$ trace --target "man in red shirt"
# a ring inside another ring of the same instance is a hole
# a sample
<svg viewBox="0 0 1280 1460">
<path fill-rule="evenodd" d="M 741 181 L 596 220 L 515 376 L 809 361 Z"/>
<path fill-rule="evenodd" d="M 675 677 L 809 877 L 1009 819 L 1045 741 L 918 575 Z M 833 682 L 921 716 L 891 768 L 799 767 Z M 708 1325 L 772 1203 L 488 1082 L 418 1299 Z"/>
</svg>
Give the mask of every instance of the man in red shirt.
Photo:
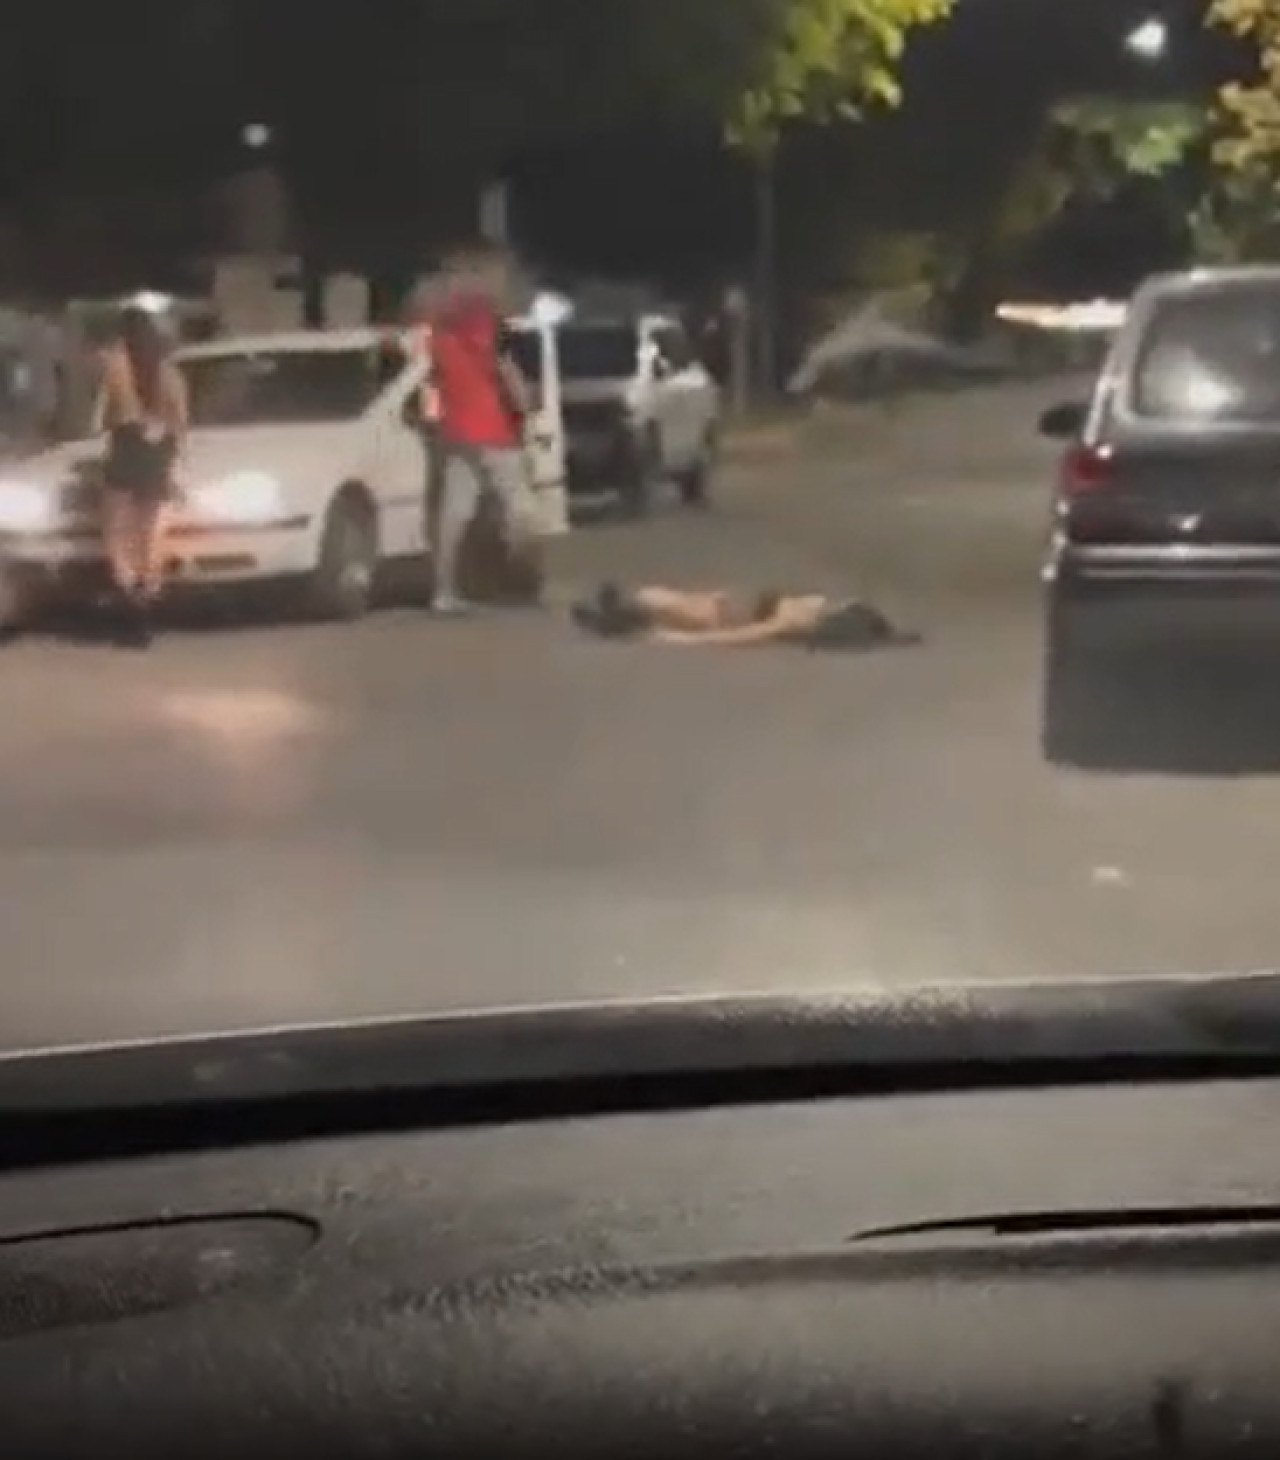
<svg viewBox="0 0 1280 1460">
<path fill-rule="evenodd" d="M 537 511 L 524 451 L 524 424 L 531 407 L 529 388 L 504 346 L 503 307 L 510 285 L 507 259 L 501 250 L 485 243 L 459 252 L 447 264 L 445 286 L 428 319 L 438 438 L 444 460 L 434 548 L 435 608 L 440 613 L 457 613 L 469 607 L 458 594 L 457 575 L 462 544 L 486 493 L 499 505 L 508 543 L 517 552 L 527 552 L 537 534 Z"/>
</svg>

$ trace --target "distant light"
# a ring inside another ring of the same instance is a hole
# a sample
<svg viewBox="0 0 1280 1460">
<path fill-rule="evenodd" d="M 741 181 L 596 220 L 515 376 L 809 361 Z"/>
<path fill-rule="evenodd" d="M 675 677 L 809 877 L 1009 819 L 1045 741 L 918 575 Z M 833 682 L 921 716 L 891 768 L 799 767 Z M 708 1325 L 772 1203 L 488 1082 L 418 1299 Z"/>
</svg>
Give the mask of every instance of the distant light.
<svg viewBox="0 0 1280 1460">
<path fill-rule="evenodd" d="M 132 306 L 153 314 L 161 314 L 172 308 L 173 300 L 171 296 L 154 291 L 143 290 L 130 297 L 127 303 Z"/>
<path fill-rule="evenodd" d="M 573 312 L 573 306 L 570 300 L 558 294 L 547 292 L 538 295 L 534 300 L 530 310 L 530 316 L 538 326 L 548 328 L 554 328 L 564 323 Z"/>
<path fill-rule="evenodd" d="M 1127 305 L 1120 301 L 1097 299 L 1064 305 L 1043 305 L 1009 302 L 998 305 L 995 312 L 998 318 L 1007 323 L 1054 331 L 1090 333 L 1095 332 L 1112 332 L 1121 328 L 1127 313 Z"/>
<path fill-rule="evenodd" d="M 1135 28 L 1125 37 L 1125 48 L 1133 55 L 1145 61 L 1155 61 L 1163 57 L 1167 49 L 1169 40 L 1169 27 L 1165 21 L 1152 17 Z"/>
<path fill-rule="evenodd" d="M 247 147 L 253 150 L 261 150 L 267 147 L 272 139 L 272 132 L 270 127 L 262 123 L 254 123 L 246 126 L 242 133 L 242 140 Z"/>
</svg>

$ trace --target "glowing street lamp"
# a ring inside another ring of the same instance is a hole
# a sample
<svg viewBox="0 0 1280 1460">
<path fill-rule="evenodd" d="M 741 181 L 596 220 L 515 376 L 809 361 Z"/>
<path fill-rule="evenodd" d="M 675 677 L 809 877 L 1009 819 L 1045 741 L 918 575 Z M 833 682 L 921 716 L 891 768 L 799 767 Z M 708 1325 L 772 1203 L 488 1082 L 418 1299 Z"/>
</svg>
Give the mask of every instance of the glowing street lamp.
<svg viewBox="0 0 1280 1460">
<path fill-rule="evenodd" d="M 571 301 L 561 295 L 547 291 L 539 294 L 534 300 L 530 310 L 530 314 L 535 324 L 543 329 L 554 329 L 564 324 L 573 313 L 573 306 Z"/>
<path fill-rule="evenodd" d="M 1137 26 L 1129 32 L 1124 41 L 1125 49 L 1132 55 L 1145 62 L 1156 62 L 1163 58 L 1169 46 L 1169 27 L 1166 21 L 1152 17 Z"/>
<path fill-rule="evenodd" d="M 268 147 L 272 139 L 272 129 L 263 123 L 252 123 L 244 127 L 241 134 L 243 143 L 251 150 L 260 151 Z"/>
<path fill-rule="evenodd" d="M 162 315 L 170 309 L 174 302 L 170 295 L 150 290 L 142 290 L 130 297 L 126 302 L 130 306 L 144 311 L 149 314 L 156 315 Z"/>
</svg>

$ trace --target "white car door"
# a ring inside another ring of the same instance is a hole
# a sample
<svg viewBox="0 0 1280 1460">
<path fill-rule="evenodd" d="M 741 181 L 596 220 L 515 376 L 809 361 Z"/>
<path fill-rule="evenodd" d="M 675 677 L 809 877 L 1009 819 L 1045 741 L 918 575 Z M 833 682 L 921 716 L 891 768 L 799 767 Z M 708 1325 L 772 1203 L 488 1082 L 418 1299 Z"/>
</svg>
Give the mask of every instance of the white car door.
<svg viewBox="0 0 1280 1460">
<path fill-rule="evenodd" d="M 681 469 L 698 460 L 708 436 L 714 413 L 714 386 L 706 369 L 696 357 L 684 329 L 676 321 L 664 321 L 654 332 L 661 372 L 662 409 L 670 422 L 671 464 Z"/>
<path fill-rule="evenodd" d="M 554 322 L 535 320 L 531 332 L 539 351 L 538 388 L 538 407 L 526 426 L 526 449 L 532 481 L 542 512 L 544 532 L 550 536 L 569 531 L 568 499 L 566 487 L 567 448 L 563 417 L 557 328 Z"/>
<path fill-rule="evenodd" d="M 678 469 L 688 456 L 688 423 L 682 418 L 681 401 L 676 372 L 665 353 L 661 327 L 657 321 L 646 321 L 641 329 L 638 378 L 644 404 L 644 415 L 657 429 L 661 442 L 663 463 L 668 470 Z"/>
<path fill-rule="evenodd" d="M 381 550 L 385 557 L 400 557 L 422 554 L 427 550 L 426 494 L 428 457 L 417 408 L 424 372 L 423 364 L 409 361 L 397 345 L 384 346 L 384 372 L 389 382 L 369 416 L 373 480 L 370 485 L 378 501 L 381 527 Z"/>
</svg>

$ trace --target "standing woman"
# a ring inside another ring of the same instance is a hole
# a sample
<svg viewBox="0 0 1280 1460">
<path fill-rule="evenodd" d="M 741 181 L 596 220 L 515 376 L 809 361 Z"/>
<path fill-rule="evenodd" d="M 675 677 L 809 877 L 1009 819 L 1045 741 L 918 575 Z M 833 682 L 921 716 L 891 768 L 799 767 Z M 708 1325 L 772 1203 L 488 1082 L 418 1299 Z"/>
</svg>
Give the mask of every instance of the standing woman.
<svg viewBox="0 0 1280 1460">
<path fill-rule="evenodd" d="M 153 315 L 142 307 L 130 306 L 122 312 L 119 340 L 107 352 L 104 363 L 102 410 L 108 441 L 103 480 L 103 520 L 104 542 L 115 586 L 132 621 L 144 641 L 150 639 L 151 613 L 163 590 L 168 512 L 176 488 L 175 469 L 185 446 L 188 421 L 187 395 L 182 375 L 170 357 L 169 343 Z"/>
</svg>

